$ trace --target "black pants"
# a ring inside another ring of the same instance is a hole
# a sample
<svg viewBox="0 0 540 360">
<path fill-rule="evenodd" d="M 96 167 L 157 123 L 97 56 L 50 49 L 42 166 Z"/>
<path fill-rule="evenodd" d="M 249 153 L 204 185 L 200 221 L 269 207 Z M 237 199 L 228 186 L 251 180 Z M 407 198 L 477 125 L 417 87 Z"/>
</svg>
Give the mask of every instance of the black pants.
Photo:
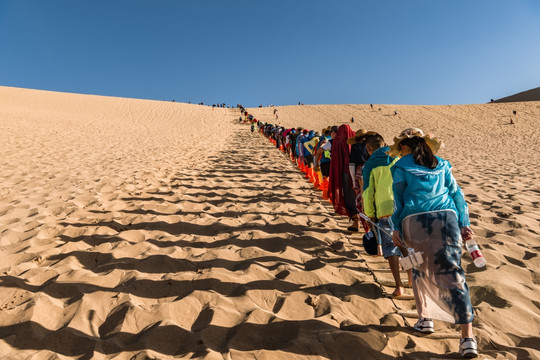
<svg viewBox="0 0 540 360">
<path fill-rule="evenodd" d="M 330 172 L 330 162 L 325 162 L 320 164 L 320 168 L 321 172 L 324 177 L 328 177 Z"/>
</svg>

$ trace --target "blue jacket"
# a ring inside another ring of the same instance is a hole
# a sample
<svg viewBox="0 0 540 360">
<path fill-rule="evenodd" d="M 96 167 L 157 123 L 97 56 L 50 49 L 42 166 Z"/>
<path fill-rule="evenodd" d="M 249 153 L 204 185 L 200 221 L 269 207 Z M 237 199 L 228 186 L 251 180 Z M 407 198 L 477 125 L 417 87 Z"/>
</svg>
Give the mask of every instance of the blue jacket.
<svg viewBox="0 0 540 360">
<path fill-rule="evenodd" d="M 394 230 L 401 231 L 401 222 L 408 215 L 437 210 L 450 209 L 456 212 L 458 216 L 459 226 L 462 227 L 470 225 L 468 213 L 468 208 L 462 191 L 452 174 L 450 162 L 436 156 L 438 163 L 435 169 L 430 169 L 416 164 L 413 157 L 409 154 L 400 159 L 392 168 L 394 201 L 394 212 L 392 216 L 392 221 L 394 225 Z"/>
</svg>

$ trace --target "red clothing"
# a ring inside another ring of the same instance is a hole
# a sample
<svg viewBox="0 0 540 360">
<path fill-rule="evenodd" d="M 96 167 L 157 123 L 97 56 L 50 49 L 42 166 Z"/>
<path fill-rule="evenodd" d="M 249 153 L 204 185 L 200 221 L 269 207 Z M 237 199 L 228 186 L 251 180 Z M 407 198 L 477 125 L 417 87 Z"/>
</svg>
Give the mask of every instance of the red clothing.
<svg viewBox="0 0 540 360">
<path fill-rule="evenodd" d="M 330 172 L 329 179 L 328 196 L 332 202 L 336 213 L 346 216 L 350 216 L 345 206 L 343 186 L 343 174 L 350 174 L 349 169 L 349 156 L 351 146 L 347 144 L 347 139 L 355 136 L 355 132 L 351 129 L 349 125 L 346 124 L 339 126 L 337 134 L 333 140 L 331 150 Z"/>
</svg>

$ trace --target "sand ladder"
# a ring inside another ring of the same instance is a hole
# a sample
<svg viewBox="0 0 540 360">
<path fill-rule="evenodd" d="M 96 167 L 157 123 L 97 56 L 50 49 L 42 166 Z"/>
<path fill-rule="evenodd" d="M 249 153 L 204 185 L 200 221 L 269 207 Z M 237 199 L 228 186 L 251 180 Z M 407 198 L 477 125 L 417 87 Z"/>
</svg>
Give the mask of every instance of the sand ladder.
<svg viewBox="0 0 540 360">
<path fill-rule="evenodd" d="M 404 273 L 400 272 L 405 290 L 405 294 L 399 297 L 392 297 L 391 294 L 395 283 L 387 260 L 380 256 L 371 256 L 364 251 L 361 242 L 361 235 L 350 235 L 347 238 L 351 246 L 358 250 L 359 257 L 373 278 L 373 281 L 381 288 L 384 297 L 388 299 L 392 302 L 397 314 L 403 318 L 405 324 L 410 327 L 411 325 L 408 319 L 419 319 L 415 308 L 415 302 L 411 287 L 407 280 L 403 280 Z M 321 192 L 313 188 L 310 190 L 314 196 L 320 198 L 322 204 L 327 210 L 329 216 L 333 216 L 334 210 L 331 204 L 328 200 L 323 200 L 321 196 Z M 348 227 L 346 220 L 337 218 L 336 221 L 342 230 Z M 288 157 L 281 152 L 279 152 L 294 169 L 297 170 Z"/>
<path fill-rule="evenodd" d="M 411 327 L 411 319 L 415 322 L 418 318 L 413 294 L 411 286 L 408 282 L 406 273 L 400 270 L 400 276 L 405 289 L 405 294 L 396 298 L 391 295 L 395 286 L 395 282 L 389 266 L 388 261 L 381 256 L 371 256 L 364 251 L 361 243 L 363 234 L 362 232 L 360 235 L 351 235 L 347 237 L 350 245 L 357 249 L 360 258 L 373 278 L 373 280 L 381 289 L 385 298 L 392 302 L 395 312 L 402 317 L 404 322 L 407 326 Z M 337 222 L 344 230 L 349 224 L 342 220 Z M 331 215 L 333 209 L 330 203 L 325 204 Z"/>
<path fill-rule="evenodd" d="M 417 321 L 418 317 L 413 292 L 407 276 L 404 271 L 400 271 L 401 279 L 405 289 L 405 294 L 396 298 L 391 295 L 395 286 L 395 282 L 389 266 L 388 261 L 381 256 L 372 256 L 366 253 L 362 245 L 362 239 L 363 233 L 347 235 L 348 243 L 358 251 L 359 258 L 373 278 L 373 280 L 381 289 L 385 298 L 391 301 L 395 310 L 394 314 L 398 314 L 403 320 L 406 326 L 410 327 Z M 432 334 L 424 334 L 418 333 L 419 336 L 434 339 L 459 339 L 462 335 L 458 332 L 448 328 L 442 329 Z M 313 188 L 310 190 L 312 194 L 319 198 L 321 202 L 327 210 L 330 217 L 335 217 L 333 208 L 331 204 L 328 200 L 323 200 L 320 191 Z M 344 217 L 335 219 L 341 229 L 345 229 L 350 225 Z M 281 152 L 280 153 L 295 170 L 297 170 L 286 155 Z"/>
<path fill-rule="evenodd" d="M 406 326 L 411 327 L 418 319 L 413 291 L 407 277 L 406 272 L 400 270 L 400 276 L 405 289 L 405 294 L 396 298 L 391 295 L 395 286 L 395 282 L 389 266 L 388 261 L 381 256 L 372 256 L 366 253 L 362 245 L 362 239 L 363 233 L 349 235 L 347 238 L 351 246 L 358 250 L 358 254 L 374 281 L 381 289 L 385 298 L 392 302 L 396 314 L 401 316 Z M 431 334 L 424 334 L 418 333 L 419 336 L 434 339 L 457 339 L 461 338 L 460 332 L 446 328 Z M 350 226 L 346 219 L 340 218 L 337 222 L 343 230 Z M 332 216 L 334 211 L 331 204 L 321 198 L 330 215 L 328 216 Z"/>
</svg>

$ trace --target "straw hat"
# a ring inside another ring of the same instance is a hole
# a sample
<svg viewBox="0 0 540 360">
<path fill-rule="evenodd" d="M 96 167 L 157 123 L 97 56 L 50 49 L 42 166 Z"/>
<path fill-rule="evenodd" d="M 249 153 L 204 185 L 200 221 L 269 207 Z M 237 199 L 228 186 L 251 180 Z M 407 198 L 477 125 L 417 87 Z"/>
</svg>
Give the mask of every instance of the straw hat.
<svg viewBox="0 0 540 360">
<path fill-rule="evenodd" d="M 441 147 L 443 143 L 435 137 L 430 134 L 425 134 L 421 129 L 417 128 L 409 128 L 402 131 L 398 137 L 394 137 L 394 144 L 390 145 L 390 149 L 386 153 L 392 157 L 399 156 L 400 152 L 399 147 L 400 142 L 406 138 L 418 137 L 422 137 L 435 155 Z"/>
<path fill-rule="evenodd" d="M 347 143 L 347 144 L 352 145 L 356 143 L 357 139 L 367 135 L 376 135 L 377 133 L 373 131 L 368 131 L 364 129 L 361 129 L 355 132 L 355 136 L 353 137 L 348 138 Z"/>
</svg>

